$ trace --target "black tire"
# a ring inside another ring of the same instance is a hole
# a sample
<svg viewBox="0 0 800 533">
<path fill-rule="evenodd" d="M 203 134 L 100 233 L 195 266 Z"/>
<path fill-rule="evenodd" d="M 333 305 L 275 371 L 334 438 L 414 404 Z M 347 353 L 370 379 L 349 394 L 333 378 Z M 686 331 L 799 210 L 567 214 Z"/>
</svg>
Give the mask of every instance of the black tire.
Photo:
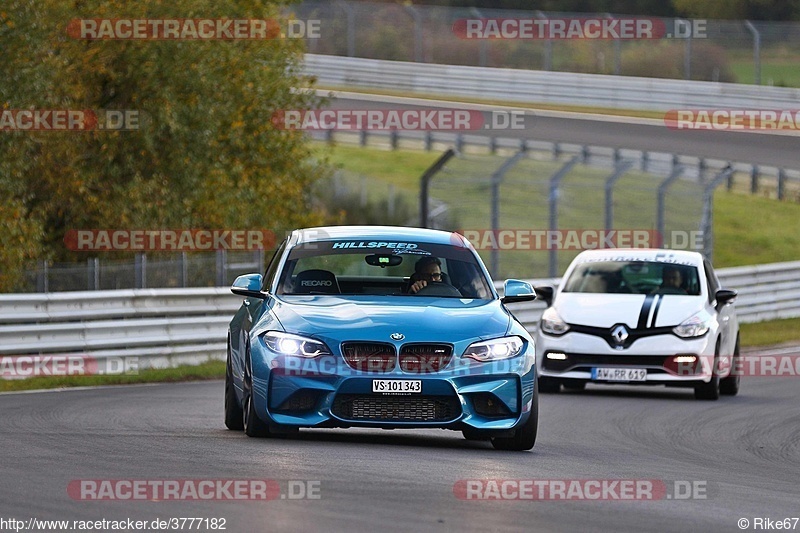
<svg viewBox="0 0 800 533">
<path fill-rule="evenodd" d="M 538 430 L 538 386 L 534 391 L 532 406 L 530 415 L 526 423 L 517 429 L 513 437 L 503 438 L 492 438 L 491 441 L 494 448 L 498 450 L 521 451 L 529 450 L 533 448 L 536 441 Z"/>
<path fill-rule="evenodd" d="M 553 393 L 560 393 L 561 383 L 558 379 L 550 377 L 542 376 L 538 378 L 538 387 L 540 392 L 548 394 Z"/>
<path fill-rule="evenodd" d="M 739 337 L 737 333 L 733 357 L 731 360 L 731 374 L 720 381 L 720 394 L 728 396 L 734 396 L 738 394 L 740 386 L 740 374 L 737 369 L 740 355 L 740 346 Z"/>
<path fill-rule="evenodd" d="M 709 382 L 700 384 L 695 387 L 695 399 L 700 400 L 707 400 L 714 401 L 719 399 L 720 393 L 720 381 L 718 369 L 718 363 L 720 343 L 718 339 L 716 347 L 714 359 L 712 365 L 712 376 Z"/>
<path fill-rule="evenodd" d="M 243 410 L 236 395 L 235 388 L 233 381 L 231 362 L 230 345 L 228 345 L 228 351 L 226 363 L 225 391 L 224 400 L 225 425 L 230 430 L 240 431 L 244 429 L 243 416 Z"/>
<path fill-rule="evenodd" d="M 244 377 L 243 378 L 243 414 L 242 421 L 245 434 L 250 437 L 263 438 L 271 436 L 268 424 L 261 420 L 256 413 L 252 399 L 252 373 L 249 355 L 249 352 L 246 356 Z"/>
<path fill-rule="evenodd" d="M 576 391 L 581 391 L 585 390 L 586 386 L 586 382 L 583 381 L 565 380 L 561 383 L 565 390 Z"/>
<path fill-rule="evenodd" d="M 491 440 L 491 437 L 486 435 L 481 430 L 473 429 L 466 429 L 462 431 L 463 436 L 466 440 L 475 441 L 487 441 Z"/>
</svg>

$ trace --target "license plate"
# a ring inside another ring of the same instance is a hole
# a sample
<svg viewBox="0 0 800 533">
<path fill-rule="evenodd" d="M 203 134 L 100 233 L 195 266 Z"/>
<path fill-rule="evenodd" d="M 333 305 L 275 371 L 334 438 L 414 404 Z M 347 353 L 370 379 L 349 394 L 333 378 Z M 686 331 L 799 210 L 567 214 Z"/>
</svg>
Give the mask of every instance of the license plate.
<svg viewBox="0 0 800 533">
<path fill-rule="evenodd" d="M 621 382 L 642 381 L 646 381 L 647 373 L 647 369 L 623 368 L 592 368 L 592 379 L 602 381 L 617 381 Z"/>
<path fill-rule="evenodd" d="M 372 383 L 372 393 L 421 393 L 421 380 L 383 380 L 375 379 Z"/>
</svg>

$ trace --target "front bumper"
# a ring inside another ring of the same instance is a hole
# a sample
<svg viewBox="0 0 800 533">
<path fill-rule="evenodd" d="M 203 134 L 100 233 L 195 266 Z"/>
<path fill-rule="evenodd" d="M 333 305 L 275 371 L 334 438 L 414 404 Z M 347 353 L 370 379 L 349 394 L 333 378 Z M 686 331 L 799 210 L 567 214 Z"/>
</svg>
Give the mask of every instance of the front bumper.
<svg viewBox="0 0 800 533">
<path fill-rule="evenodd" d="M 324 356 L 306 360 L 275 355 L 267 349 L 260 348 L 253 353 L 253 400 L 257 414 L 266 422 L 289 428 L 310 427 L 437 428 L 464 430 L 479 430 L 490 436 L 503 436 L 528 420 L 535 397 L 535 354 L 530 345 L 526 351 L 511 359 L 486 363 L 454 357 L 442 371 L 427 373 L 404 372 L 397 368 L 384 372 L 368 372 L 352 369 L 337 355 Z M 373 393 L 373 383 L 375 379 L 388 380 L 421 381 L 420 393 Z"/>
<path fill-rule="evenodd" d="M 606 341 L 596 336 L 573 332 L 569 332 L 562 336 L 554 337 L 539 333 L 536 340 L 537 349 L 537 368 L 541 377 L 556 378 L 560 380 L 613 384 L 685 386 L 690 387 L 709 382 L 713 376 L 712 368 L 721 378 L 727 375 L 730 362 L 728 357 L 720 357 L 715 360 L 715 346 L 711 332 L 702 337 L 691 339 L 682 339 L 671 334 L 655 335 L 637 340 L 631 347 L 620 350 L 611 348 Z M 592 371 L 599 368 L 646 369 L 646 379 L 642 381 L 614 381 L 595 378 Z M 693 356 L 696 362 L 689 362 Z M 550 354 L 558 354 L 554 359 Z"/>
</svg>

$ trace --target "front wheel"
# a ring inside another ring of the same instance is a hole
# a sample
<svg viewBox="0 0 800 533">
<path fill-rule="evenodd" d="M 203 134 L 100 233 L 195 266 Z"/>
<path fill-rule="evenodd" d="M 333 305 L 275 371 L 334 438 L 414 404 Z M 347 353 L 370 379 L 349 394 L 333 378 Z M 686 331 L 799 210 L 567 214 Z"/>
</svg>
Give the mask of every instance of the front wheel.
<svg viewBox="0 0 800 533">
<path fill-rule="evenodd" d="M 720 394 L 724 395 L 733 396 L 738 395 L 740 384 L 740 374 L 738 368 L 738 363 L 740 355 L 740 348 L 739 337 L 737 334 L 733 356 L 731 360 L 731 372 L 729 376 L 720 381 Z"/>
<path fill-rule="evenodd" d="M 240 431 L 244 429 L 243 418 L 243 411 L 235 392 L 235 386 L 233 381 L 230 351 L 230 346 L 228 346 L 228 353 L 226 361 L 226 370 L 225 385 L 224 402 L 225 424 L 227 428 L 231 430 Z"/>
<path fill-rule="evenodd" d="M 521 451 L 529 450 L 533 448 L 536 441 L 538 429 L 538 394 L 535 390 L 531 408 L 531 412 L 527 421 L 520 427 L 516 429 L 514 436 L 506 438 L 492 438 L 491 441 L 494 448 L 498 450 Z"/>
<path fill-rule="evenodd" d="M 718 369 L 720 341 L 718 339 L 711 370 L 711 378 L 709 382 L 700 384 L 695 387 L 695 399 L 702 400 L 718 400 L 720 395 L 720 381 Z"/>
<path fill-rule="evenodd" d="M 245 370 L 243 380 L 243 395 L 244 401 L 242 423 L 245 434 L 250 437 L 262 438 L 271 436 L 268 425 L 258 417 L 255 408 L 253 399 L 252 376 L 252 371 L 248 353 L 245 365 Z"/>
</svg>

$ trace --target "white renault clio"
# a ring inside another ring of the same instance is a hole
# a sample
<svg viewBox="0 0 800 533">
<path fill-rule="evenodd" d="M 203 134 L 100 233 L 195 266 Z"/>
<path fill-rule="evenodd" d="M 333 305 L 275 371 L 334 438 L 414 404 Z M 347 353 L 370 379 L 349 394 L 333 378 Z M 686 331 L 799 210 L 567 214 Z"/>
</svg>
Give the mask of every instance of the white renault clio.
<svg viewBox="0 0 800 533">
<path fill-rule="evenodd" d="M 549 304 L 541 319 L 535 339 L 540 392 L 558 392 L 561 387 L 580 390 L 588 383 L 660 385 L 694 388 L 695 398 L 714 400 L 721 394 L 736 395 L 739 387 L 739 376 L 733 374 L 734 360 L 739 354 L 739 329 L 733 302 L 738 293 L 722 288 L 710 262 L 697 252 L 651 249 L 584 250 L 569 266 L 557 289 L 537 286 L 537 294 Z"/>
</svg>

